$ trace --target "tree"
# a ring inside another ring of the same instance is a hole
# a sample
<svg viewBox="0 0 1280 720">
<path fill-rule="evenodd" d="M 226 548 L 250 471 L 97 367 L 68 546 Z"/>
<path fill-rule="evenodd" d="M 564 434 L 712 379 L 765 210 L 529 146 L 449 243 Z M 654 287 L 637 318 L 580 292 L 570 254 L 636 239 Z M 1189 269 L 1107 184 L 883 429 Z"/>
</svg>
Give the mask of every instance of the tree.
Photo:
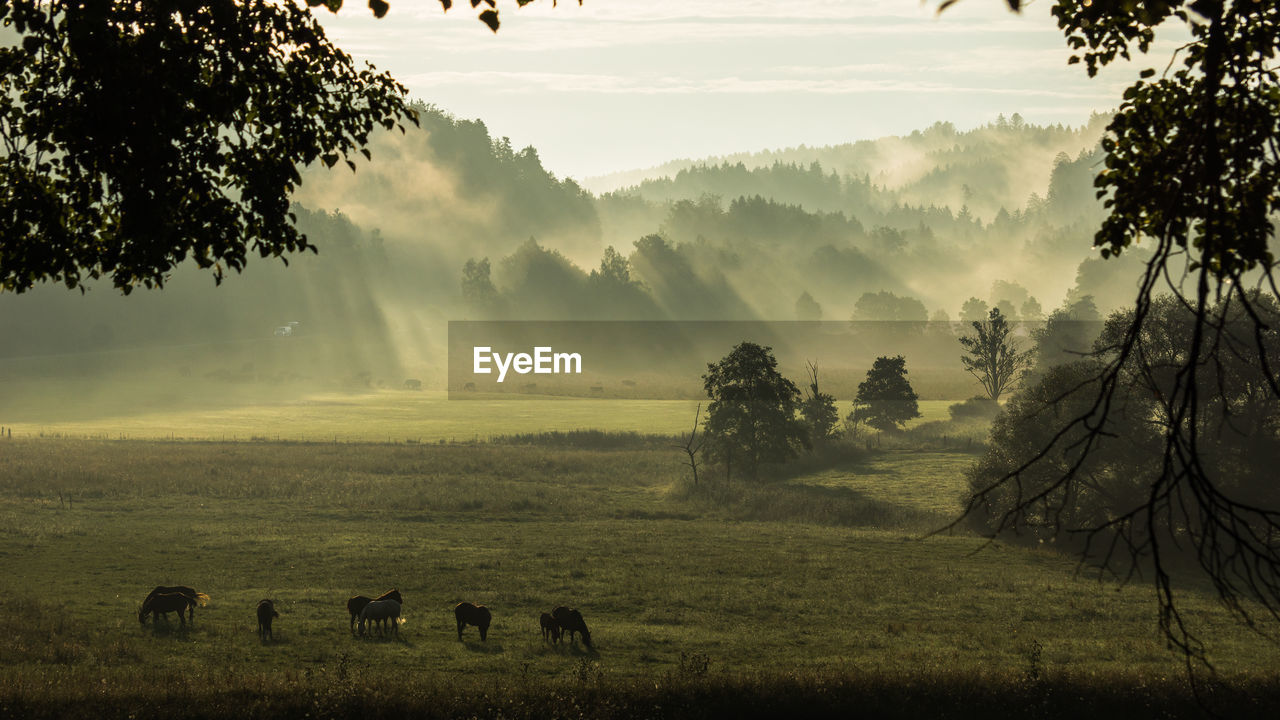
<svg viewBox="0 0 1280 720">
<path fill-rule="evenodd" d="M 924 323 L 928 320 L 927 308 L 918 299 L 908 296 L 900 297 L 888 291 L 880 291 L 875 293 L 867 292 L 860 296 L 855 305 L 852 321 L 904 321 Z"/>
<path fill-rule="evenodd" d="M 1010 335 L 1012 328 L 998 308 L 992 308 L 986 322 L 975 321 L 971 323 L 975 334 L 960 336 L 959 341 L 966 353 L 960 357 L 965 370 L 978 379 L 991 400 L 998 402 L 1001 395 L 1016 386 L 1021 372 L 1030 365 L 1030 351 L 1020 352 Z"/>
<path fill-rule="evenodd" d="M 351 169 L 375 128 L 400 128 L 417 117 L 405 101 L 405 88 L 386 73 L 357 68 L 351 56 L 331 44 L 307 6 L 269 0 L 148 1 L 0 0 L 0 20 L 18 32 L 21 42 L 0 49 L 0 139 L 6 152 L 0 175 L 0 291 L 23 292 L 45 281 L 83 290 L 90 280 L 107 277 L 121 292 L 163 286 L 174 267 L 188 259 L 211 272 L 219 284 L 227 270 L 242 271 L 251 252 L 264 258 L 317 249 L 296 227 L 289 197 L 301 182 L 300 167 L 319 161 L 331 167 L 344 159 Z M 494 0 L 487 0 L 479 19 L 496 31 L 499 22 Z M 369 8 L 380 18 L 388 11 L 385 0 L 368 0 Z M 337 12 L 343 0 L 306 0 Z"/>
<path fill-rule="evenodd" d="M 1031 331 L 1034 342 L 1032 353 L 1034 372 L 1043 372 L 1051 366 L 1079 360 L 1091 352 L 1093 344 L 1102 328 L 1102 319 L 1095 306 L 1092 296 L 1086 295 L 1072 303 L 1066 303 L 1049 315 L 1043 326 Z"/>
<path fill-rule="evenodd" d="M 960 312 L 960 321 L 965 323 L 980 322 L 988 318 L 990 309 L 987 303 L 975 297 L 970 297 L 963 305 Z"/>
<path fill-rule="evenodd" d="M 805 425 L 795 416 L 801 394 L 796 386 L 777 371 L 777 364 L 770 347 L 743 341 L 718 363 L 709 363 L 704 379 L 704 389 L 711 400 L 704 428 L 709 454 L 713 459 L 725 462 L 726 478 L 731 477 L 733 464 L 738 461 L 745 464 L 751 477 L 756 477 L 761 463 L 782 462 L 795 457 L 799 449 L 808 445 Z"/>
<path fill-rule="evenodd" d="M 1046 415 L 1063 421 L 1087 412 L 1096 398 L 1109 357 L 1133 320 L 1131 310 L 1110 316 L 1091 356 L 1049 367 L 1039 381 L 1016 394 L 994 425 L 988 452 L 969 474 L 973 501 L 969 520 L 981 530 L 1068 543 L 1101 566 L 1122 576 L 1152 567 L 1151 557 L 1135 550 L 1154 542 L 1163 547 L 1165 562 L 1178 555 L 1191 562 L 1170 563 L 1218 573 L 1237 595 L 1279 579 L 1269 562 L 1246 568 L 1237 564 L 1253 553 L 1274 553 L 1267 531 L 1278 531 L 1273 514 L 1260 510 L 1280 501 L 1272 470 L 1280 460 L 1280 400 L 1255 380 L 1250 355 L 1229 351 L 1211 359 L 1207 347 L 1202 358 L 1202 392 L 1211 397 L 1210 410 L 1195 417 L 1201 456 L 1225 473 L 1217 502 L 1231 502 L 1245 524 L 1236 528 L 1221 525 L 1218 515 L 1228 508 L 1198 507 L 1177 495 L 1150 501 L 1151 458 L 1159 456 L 1171 423 L 1192 421 L 1178 418 L 1168 400 L 1178 383 L 1178 356 L 1184 352 L 1194 328 L 1194 312 L 1169 294 L 1156 299 L 1141 341 L 1143 359 L 1131 358 L 1121 369 L 1113 407 L 1098 430 L 1076 424 L 1067 427 L 1061 450 L 1029 463 L 1062 430 L 1059 423 L 1045 422 Z M 1235 348 L 1249 348 L 1254 341 L 1251 322 L 1239 308 L 1229 313 L 1225 338 Z M 1280 333 L 1272 329 L 1262 337 L 1267 358 L 1280 363 Z M 1272 320 L 1280 320 L 1280 303 L 1258 296 L 1256 306 Z M 992 484 L 1021 467 L 1014 482 Z"/>
<path fill-rule="evenodd" d="M 1080 460 L 1061 469 L 1058 486 L 1068 495 L 1085 487 L 1084 458 L 1106 438 L 1107 420 L 1120 401 L 1128 372 L 1162 377 L 1160 441 L 1141 476 L 1143 502 L 1134 512 L 1107 519 L 1101 525 L 1122 538 L 1131 561 L 1150 564 L 1160 604 L 1159 619 L 1164 636 L 1189 660 L 1206 661 L 1203 645 L 1188 628 L 1176 602 L 1166 558 L 1175 551 L 1159 522 L 1174 513 L 1198 520 L 1190 538 L 1200 567 L 1212 581 L 1224 605 L 1251 626 L 1256 609 L 1273 620 L 1280 620 L 1280 518 L 1272 505 L 1249 503 L 1232 489 L 1232 465 L 1220 465 L 1208 450 L 1204 419 L 1210 413 L 1232 418 L 1233 408 L 1226 392 L 1209 381 L 1234 352 L 1249 357 L 1238 372 L 1272 397 L 1280 397 L 1280 380 L 1267 343 L 1278 319 L 1268 308 L 1280 291 L 1275 280 L 1276 259 L 1269 244 L 1275 233 L 1273 218 L 1280 209 L 1280 157 L 1274 140 L 1280 132 L 1280 82 L 1275 61 L 1280 41 L 1280 13 L 1274 3 L 1227 0 L 1172 0 L 1156 3 L 1101 3 L 1088 0 L 1058 0 L 1051 10 L 1073 51 L 1068 63 L 1083 63 L 1091 77 L 1112 61 L 1151 49 L 1157 26 L 1182 26 L 1192 39 L 1178 48 L 1162 72 L 1150 67 L 1128 88 L 1101 144 L 1107 157 L 1094 185 L 1108 212 L 1092 241 L 1104 259 L 1119 256 L 1139 242 L 1152 253 L 1143 266 L 1133 308 L 1109 334 L 1103 361 L 1095 367 L 1092 400 L 1060 420 L 1058 431 L 1045 438 L 1041 451 L 989 484 L 976 498 L 1014 487 L 1045 460 L 1073 447 L 1085 452 Z M 1159 291 L 1170 293 L 1188 312 L 1182 334 L 1187 344 L 1159 365 L 1148 351 L 1155 332 Z M 1007 526 L 1033 510 L 1038 497 L 1022 497 L 1000 523 Z M 1006 0 L 1014 11 L 1022 0 Z"/>
<path fill-rule="evenodd" d="M 591 280 L 596 283 L 616 287 L 626 287 L 633 284 L 628 260 L 623 256 L 612 246 L 607 246 L 603 254 L 599 270 L 591 273 Z"/>
<path fill-rule="evenodd" d="M 912 388 L 906 376 L 905 358 L 900 355 L 892 358 L 881 356 L 875 360 L 864 381 L 859 384 L 854 410 L 849 419 L 850 423 L 855 425 L 860 421 L 883 432 L 900 430 L 907 421 L 920 416 L 918 408 L 918 396 Z"/>
<path fill-rule="evenodd" d="M 405 89 L 387 74 L 357 69 L 349 55 L 330 44 L 307 8 L 262 0 L 186 3 L 170 0 L 142 3 L 3 0 L 0 17 L 21 33 L 21 43 L 0 49 L 0 136 L 8 153 L 0 168 L 0 289 L 22 292 L 38 282 L 55 281 L 79 289 L 88 279 L 106 276 L 125 293 L 137 285 L 159 287 L 174 266 L 189 257 L 220 281 L 226 269 L 242 270 L 249 250 L 263 257 L 314 249 L 294 225 L 288 197 L 300 181 L 298 166 L 320 161 L 330 166 L 360 150 L 376 127 L 393 128 L 416 118 L 404 101 Z"/>
<path fill-rule="evenodd" d="M 796 301 L 795 306 L 795 314 L 797 319 L 803 321 L 817 321 L 822 319 L 822 309 L 819 303 L 810 295 L 808 291 L 803 291 Z"/>
<path fill-rule="evenodd" d="M 811 362 L 807 364 L 809 376 L 808 393 L 800 404 L 800 413 L 808 427 L 810 442 L 815 446 L 828 441 L 837 436 L 835 430 L 839 417 L 834 396 L 821 392 L 818 379 L 818 371 L 816 363 Z"/>
<path fill-rule="evenodd" d="M 689 437 L 684 443 L 676 446 L 683 450 L 688 456 L 687 464 L 691 469 L 693 484 L 697 485 L 699 481 L 698 476 L 698 469 L 699 465 L 698 454 L 705 443 L 705 434 L 701 441 L 697 437 L 697 433 L 701 410 L 701 403 L 696 407 L 695 418 Z"/>
<path fill-rule="evenodd" d="M 1023 320 L 1028 321 L 1039 321 L 1044 319 L 1042 306 L 1034 296 L 1030 296 L 1021 304 L 1020 311 L 1020 315 Z"/>
<path fill-rule="evenodd" d="M 491 267 L 487 257 L 477 261 L 473 258 L 467 260 L 464 266 L 461 282 L 461 291 L 464 301 L 477 310 L 487 313 L 493 312 L 500 303 L 500 296 L 491 279 Z"/>
</svg>

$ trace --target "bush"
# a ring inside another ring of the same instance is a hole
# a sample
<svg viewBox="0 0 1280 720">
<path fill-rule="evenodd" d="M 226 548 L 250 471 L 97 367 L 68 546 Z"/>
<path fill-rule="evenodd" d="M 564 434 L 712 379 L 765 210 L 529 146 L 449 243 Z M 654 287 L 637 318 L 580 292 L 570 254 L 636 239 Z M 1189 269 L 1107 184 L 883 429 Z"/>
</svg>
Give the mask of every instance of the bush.
<svg viewBox="0 0 1280 720">
<path fill-rule="evenodd" d="M 952 421 L 981 420 L 991 420 L 1002 410 L 999 403 L 984 396 L 974 396 L 963 402 L 950 405 L 949 410 Z"/>
</svg>

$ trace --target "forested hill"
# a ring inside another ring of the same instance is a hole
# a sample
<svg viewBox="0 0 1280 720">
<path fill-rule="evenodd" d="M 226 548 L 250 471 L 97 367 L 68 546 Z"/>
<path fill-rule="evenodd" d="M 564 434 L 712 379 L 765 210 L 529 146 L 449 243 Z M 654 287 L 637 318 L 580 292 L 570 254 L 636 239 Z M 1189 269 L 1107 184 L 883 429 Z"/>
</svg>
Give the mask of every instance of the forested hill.
<svg viewBox="0 0 1280 720">
<path fill-rule="evenodd" d="M 800 147 L 673 161 L 654 168 L 622 172 L 586 179 L 582 184 L 599 193 L 630 191 L 654 200 L 690 199 L 706 193 L 728 197 L 758 194 L 820 210 L 850 210 L 849 206 L 833 206 L 832 184 L 806 183 L 802 190 L 782 183 L 789 179 L 782 175 L 766 176 L 752 171 L 779 166 L 807 169 L 817 166 L 832 175 L 878 191 L 869 209 L 881 210 L 885 205 L 948 206 L 957 211 L 966 205 L 974 216 L 990 221 L 1002 207 L 1009 211 L 1023 207 L 1033 192 L 1043 199 L 1047 192 L 1050 173 L 1063 154 L 1072 160 L 1096 147 L 1111 115 L 1094 114 L 1085 125 L 1077 127 L 1028 125 L 1015 113 L 1008 120 L 1002 116 L 987 125 L 965 131 L 957 130 L 951 122 L 939 122 L 905 136 L 892 136 L 831 146 Z"/>
<path fill-rule="evenodd" d="M 293 257 L 288 268 L 273 258 L 254 258 L 243 275 L 231 276 L 217 289 L 207 271 L 182 266 L 162 290 L 123 298 L 104 285 L 81 297 L 54 286 L 0 299 L 0 335 L 9 340 L 0 359 L 184 344 L 271 341 L 274 328 L 296 320 L 300 336 L 336 340 L 330 353 L 309 352 L 315 376 L 330 372 L 358 378 L 363 372 L 434 364 L 447 320 L 469 318 L 556 319 L 962 319 L 982 305 L 1002 304 L 1018 317 L 1035 318 L 1089 294 L 1103 311 L 1129 302 L 1134 259 L 1090 260 L 1091 237 L 1103 213 L 1093 189 L 1100 118 L 1081 128 L 1042 127 L 1009 120 L 962 132 L 943 122 L 915 134 L 828 148 L 799 148 L 703 163 L 599 197 L 545 169 L 535 148 L 516 149 L 477 120 L 458 119 L 434 107 L 419 104 L 421 127 L 378 136 L 356 170 L 308 168 L 297 199 L 299 224 L 320 252 Z M 220 361 L 237 372 L 247 363 Z"/>
</svg>

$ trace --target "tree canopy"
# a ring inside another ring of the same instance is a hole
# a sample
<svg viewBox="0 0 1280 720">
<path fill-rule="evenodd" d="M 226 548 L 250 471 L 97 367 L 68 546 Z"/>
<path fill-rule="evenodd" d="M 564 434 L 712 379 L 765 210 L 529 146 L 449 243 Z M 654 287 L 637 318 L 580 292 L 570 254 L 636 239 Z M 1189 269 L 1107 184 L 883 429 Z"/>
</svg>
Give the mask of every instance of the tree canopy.
<svg viewBox="0 0 1280 720">
<path fill-rule="evenodd" d="M 405 88 L 387 74 L 357 64 L 329 41 L 308 7 L 268 0 L 153 1 L 0 0 L 0 21 L 18 31 L 20 43 L 0 49 L 0 138 L 6 154 L 0 166 L 0 290 L 22 292 L 45 281 L 83 290 L 87 281 L 105 276 L 125 294 L 137 286 L 162 287 L 173 268 L 189 258 L 220 282 L 227 270 L 242 271 L 250 254 L 279 257 L 316 248 L 297 228 L 289 197 L 302 181 L 298 168 L 318 161 L 330 166 L 363 153 L 372 132 L 416 121 L 416 114 L 405 102 Z M 496 32 L 500 22 L 495 0 L 472 0 L 481 21 Z M 307 6 L 339 10 L 344 0 L 307 0 Z M 373 15 L 383 17 L 390 6 L 383 0 L 367 0 Z M 453 1 L 440 0 L 447 12 Z"/>
<path fill-rule="evenodd" d="M 1030 363 L 1030 351 L 1019 351 L 1014 339 L 1010 336 L 1013 329 L 999 308 L 992 308 L 986 321 L 972 321 L 974 334 L 959 337 L 959 341 L 966 353 L 960 357 L 966 371 L 978 379 L 992 401 L 998 401 L 1001 395 L 1017 385 L 1021 373 Z"/>
<path fill-rule="evenodd" d="M 725 464 L 728 477 L 734 463 L 744 464 L 750 475 L 755 476 L 760 464 L 791 459 L 808 441 L 807 427 L 795 416 L 800 400 L 800 392 L 794 383 L 782 376 L 777 369 L 777 362 L 770 347 L 743 341 L 717 363 L 709 363 L 707 372 L 703 377 L 705 390 L 711 401 L 708 405 L 705 432 L 711 457 Z"/>
<path fill-rule="evenodd" d="M 1004 492 L 1065 450 L 1083 451 L 1079 461 L 1061 468 L 1059 483 L 1067 493 L 1081 492 L 1089 480 L 1083 459 L 1100 447 L 1133 372 L 1159 378 L 1160 437 L 1153 461 L 1138 470 L 1145 500 L 1139 510 L 1106 520 L 1104 526 L 1126 540 L 1134 562 L 1151 562 L 1161 606 L 1160 621 L 1167 638 L 1190 658 L 1204 659 L 1203 649 L 1178 612 L 1165 560 L 1174 550 L 1153 519 L 1176 507 L 1183 516 L 1204 520 L 1196 540 L 1200 563 L 1227 606 L 1249 621 L 1251 602 L 1280 620 L 1280 552 L 1272 513 L 1242 500 L 1232 486 L 1233 466 L 1211 455 L 1205 421 L 1208 413 L 1231 419 L 1235 406 L 1225 388 L 1212 383 L 1230 354 L 1246 354 L 1251 360 L 1236 367 L 1261 391 L 1280 398 L 1280 386 L 1267 339 L 1277 322 L 1257 287 L 1276 297 L 1273 218 L 1280 209 L 1280 85 L 1275 60 L 1280 44 L 1280 8 L 1275 3 L 1223 0 L 1105 3 L 1086 0 L 1057 0 L 1051 11 L 1073 52 L 1068 63 L 1083 63 L 1090 76 L 1117 59 L 1149 51 L 1159 27 L 1182 26 L 1192 39 L 1177 49 L 1162 70 L 1147 68 L 1127 90 L 1102 142 L 1106 165 L 1094 182 L 1108 212 L 1093 240 L 1104 259 L 1133 251 L 1139 244 L 1151 253 L 1142 270 L 1133 309 L 1111 328 L 1092 372 L 1094 394 L 1045 438 L 1041 451 L 991 481 L 977 497 Z M 1187 310 L 1178 353 L 1151 353 L 1150 344 L 1159 334 L 1159 293 L 1168 293 Z M 1001 521 L 1008 526 L 1034 510 L 1038 498 L 1024 496 Z M 1241 536 L 1261 534 L 1263 542 L 1238 542 Z M 1021 0 L 1006 0 L 1017 11 Z"/>
<path fill-rule="evenodd" d="M 0 49 L 0 137 L 7 153 L 0 165 L 0 289 L 20 292 L 43 280 L 78 288 L 91 278 L 108 277 L 120 290 L 163 285 L 168 271 L 188 257 L 220 279 L 227 269 L 241 270 L 250 250 L 265 258 L 314 248 L 295 226 L 288 196 L 300 181 L 298 167 L 318 160 L 331 166 L 361 150 L 375 127 L 393 128 L 415 117 L 404 101 L 405 89 L 387 74 L 356 67 L 351 57 L 331 44 L 307 8 L 267 0 L 188 2 L 169 0 L 142 3 L 3 0 L 0 18 L 21 33 L 21 43 Z"/>
<path fill-rule="evenodd" d="M 866 379 L 859 384 L 855 401 L 855 407 L 850 417 L 852 423 L 862 422 L 882 432 L 900 430 L 907 421 L 919 417 L 918 396 L 911 386 L 907 376 L 905 358 L 900 355 L 893 357 L 878 357 L 866 374 Z"/>
</svg>

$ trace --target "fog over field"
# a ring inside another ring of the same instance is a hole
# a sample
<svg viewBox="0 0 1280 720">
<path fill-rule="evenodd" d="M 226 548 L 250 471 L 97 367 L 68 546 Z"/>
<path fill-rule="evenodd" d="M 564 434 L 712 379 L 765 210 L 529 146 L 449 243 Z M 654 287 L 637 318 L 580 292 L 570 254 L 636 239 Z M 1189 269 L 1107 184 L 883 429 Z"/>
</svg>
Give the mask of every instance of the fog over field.
<svg viewBox="0 0 1280 720">
<path fill-rule="evenodd" d="M 516 149 L 475 120 L 457 118 L 432 106 L 419 105 L 422 127 L 379 135 L 358 171 L 309 169 L 295 206 L 299 224 L 319 250 L 289 260 L 258 259 L 216 288 L 209 274 L 189 266 L 176 269 L 163 291 L 123 296 L 102 285 L 80 295 L 51 287 L 0 298 L 0 330 L 9 341 L 0 350 L 1 404 L 21 423 L 25 378 L 73 378 L 80 391 L 111 405 L 110 382 L 143 376 L 148 388 L 132 382 L 117 404 L 148 406 L 193 397 L 272 399 L 325 391 L 399 387 L 409 377 L 444 390 L 448 320 L 783 320 L 952 322 L 968 321 L 963 305 L 971 298 L 1033 323 L 1090 295 L 1100 317 L 1128 302 L 1140 253 L 1104 263 L 1090 255 L 1089 236 L 1102 214 L 1091 187 L 1105 115 L 1085 119 L 1076 127 L 1031 125 L 1014 113 L 969 130 L 941 122 L 906 135 L 825 147 L 803 147 L 676 163 L 610 192 L 596 195 L 545 170 L 535 148 Z M 943 344 L 916 364 L 960 366 Z M 823 367 L 863 372 L 840 356 L 816 356 Z M 967 398 L 962 376 L 937 400 Z M 288 337 L 274 332 L 293 322 Z"/>
<path fill-rule="evenodd" d="M 0 2 L 0 145 L 0 282 L 0 718 L 696 718 L 719 717 L 1272 718 L 1280 704 L 1280 485 L 1280 304 L 1273 279 L 1276 193 L 1280 17 L 1268 4 L 855 0 L 588 0 L 576 2 L 49 3 Z M 294 226 L 315 249 L 291 253 Z"/>
</svg>

